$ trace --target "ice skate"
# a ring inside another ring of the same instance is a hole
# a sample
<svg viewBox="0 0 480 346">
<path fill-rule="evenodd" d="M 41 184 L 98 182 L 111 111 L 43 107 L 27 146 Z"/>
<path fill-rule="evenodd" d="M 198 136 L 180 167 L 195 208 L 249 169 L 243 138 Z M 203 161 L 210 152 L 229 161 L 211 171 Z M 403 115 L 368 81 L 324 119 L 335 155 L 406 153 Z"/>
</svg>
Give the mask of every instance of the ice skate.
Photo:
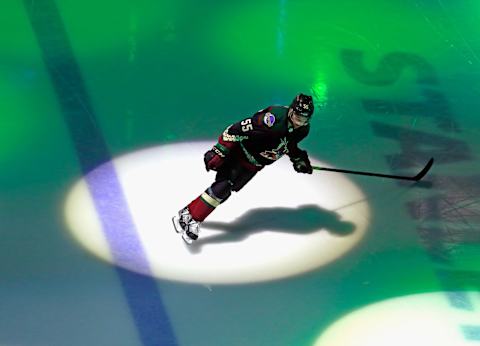
<svg viewBox="0 0 480 346">
<path fill-rule="evenodd" d="M 188 209 L 189 208 L 185 207 L 178 212 L 178 215 L 173 216 L 172 221 L 175 229 L 177 233 L 182 233 L 186 231 L 187 229 L 188 222 L 192 219 Z"/>
<path fill-rule="evenodd" d="M 200 228 L 200 222 L 194 221 L 196 220 L 191 219 L 187 225 L 187 227 L 186 231 L 182 233 L 182 237 L 185 242 L 189 245 L 193 243 L 196 239 L 197 241 Z"/>
<path fill-rule="evenodd" d="M 185 207 L 178 212 L 178 215 L 173 216 L 172 221 L 176 232 L 181 234 L 183 239 L 189 246 L 192 242 L 198 238 L 199 228 L 199 222 L 193 220 L 187 207 Z"/>
</svg>

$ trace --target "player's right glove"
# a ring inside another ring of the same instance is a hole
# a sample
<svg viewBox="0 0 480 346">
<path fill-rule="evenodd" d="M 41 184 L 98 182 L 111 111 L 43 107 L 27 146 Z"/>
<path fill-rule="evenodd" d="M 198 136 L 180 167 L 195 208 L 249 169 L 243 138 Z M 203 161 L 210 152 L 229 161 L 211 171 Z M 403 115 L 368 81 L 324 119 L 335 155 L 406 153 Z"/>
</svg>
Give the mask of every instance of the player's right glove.
<svg viewBox="0 0 480 346">
<path fill-rule="evenodd" d="M 207 171 L 212 170 L 217 171 L 223 164 L 227 155 L 229 150 L 220 144 L 218 143 L 212 147 L 212 149 L 207 151 L 204 155 L 204 160 L 205 166 Z"/>
<path fill-rule="evenodd" d="M 302 150 L 300 156 L 291 158 L 295 171 L 301 173 L 312 174 L 313 171 L 307 152 Z"/>
</svg>

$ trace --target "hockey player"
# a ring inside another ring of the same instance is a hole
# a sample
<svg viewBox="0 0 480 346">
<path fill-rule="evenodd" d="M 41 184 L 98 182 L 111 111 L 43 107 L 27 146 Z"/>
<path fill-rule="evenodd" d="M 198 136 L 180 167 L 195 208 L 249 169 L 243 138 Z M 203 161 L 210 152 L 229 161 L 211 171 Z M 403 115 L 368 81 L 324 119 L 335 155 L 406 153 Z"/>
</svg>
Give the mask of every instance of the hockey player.
<svg viewBox="0 0 480 346">
<path fill-rule="evenodd" d="M 308 135 L 310 127 L 309 122 L 314 110 L 312 97 L 304 94 L 298 94 L 294 99 L 290 106 L 271 106 L 257 112 L 253 116 L 228 126 L 220 136 L 216 144 L 204 154 L 204 162 L 207 171 L 212 170 L 217 171 L 215 181 L 203 193 L 182 209 L 172 219 L 177 232 L 182 234 L 184 240 L 188 245 L 198 238 L 200 223 L 218 206 L 229 198 L 232 191 L 238 192 L 247 183 L 265 166 L 271 164 L 287 153 L 296 172 L 311 174 L 312 168 L 306 151 L 299 149 L 297 144 Z"/>
</svg>

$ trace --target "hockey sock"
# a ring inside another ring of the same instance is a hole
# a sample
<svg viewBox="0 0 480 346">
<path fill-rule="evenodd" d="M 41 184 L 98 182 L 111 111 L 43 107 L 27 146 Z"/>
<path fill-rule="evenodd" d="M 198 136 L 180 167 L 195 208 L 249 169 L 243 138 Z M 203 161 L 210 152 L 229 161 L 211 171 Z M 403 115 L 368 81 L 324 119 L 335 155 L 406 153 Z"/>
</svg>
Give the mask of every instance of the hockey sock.
<svg viewBox="0 0 480 346">
<path fill-rule="evenodd" d="M 207 193 L 208 189 L 207 191 L 203 193 L 189 204 L 188 208 L 192 217 L 196 221 L 201 222 L 205 220 L 205 219 L 222 201 L 216 198 Z"/>
</svg>

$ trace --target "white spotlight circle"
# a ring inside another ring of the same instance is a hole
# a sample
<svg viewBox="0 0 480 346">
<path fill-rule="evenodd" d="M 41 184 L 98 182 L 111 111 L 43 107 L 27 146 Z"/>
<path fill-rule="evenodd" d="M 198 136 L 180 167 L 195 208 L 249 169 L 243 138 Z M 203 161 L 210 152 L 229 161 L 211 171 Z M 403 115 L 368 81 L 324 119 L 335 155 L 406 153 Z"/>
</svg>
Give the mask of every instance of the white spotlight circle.
<svg viewBox="0 0 480 346">
<path fill-rule="evenodd" d="M 363 237 L 369 221 L 370 213 L 364 194 L 342 174 L 315 172 L 311 175 L 296 174 L 287 157 L 259 172 L 243 189 L 217 208 L 202 225 L 200 236 L 197 244 L 187 247 L 173 228 L 171 218 L 179 210 L 205 190 L 214 181 L 215 173 L 205 171 L 202 154 L 212 146 L 212 142 L 189 142 L 166 145 L 142 150 L 116 158 L 113 165 L 129 208 L 137 236 L 143 247 L 142 253 L 137 253 L 139 260 L 131 260 L 115 263 L 130 270 L 164 279 L 200 283 L 241 283 L 265 281 L 283 278 L 314 270 L 339 258 L 355 246 Z M 89 189 L 88 177 L 77 182 L 67 196 L 65 212 L 68 227 L 75 239 L 91 253 L 109 262 L 115 262 L 110 250 L 110 241 L 103 229 Z M 312 164 L 327 166 L 313 159 Z M 141 262 L 144 257 L 148 265 Z"/>
<path fill-rule="evenodd" d="M 469 331 L 472 326 L 477 330 L 480 323 L 480 316 L 476 310 L 461 309 L 453 307 L 449 300 L 446 292 L 435 292 L 418 294 L 390 299 L 382 302 L 375 303 L 350 313 L 333 324 L 317 339 L 313 346 L 385 346 L 424 345 L 447 346 L 465 346 L 478 344 L 478 334 L 472 339 Z M 478 292 L 466 292 L 458 293 L 450 292 L 451 296 L 462 294 L 477 305 L 479 304 Z"/>
</svg>

